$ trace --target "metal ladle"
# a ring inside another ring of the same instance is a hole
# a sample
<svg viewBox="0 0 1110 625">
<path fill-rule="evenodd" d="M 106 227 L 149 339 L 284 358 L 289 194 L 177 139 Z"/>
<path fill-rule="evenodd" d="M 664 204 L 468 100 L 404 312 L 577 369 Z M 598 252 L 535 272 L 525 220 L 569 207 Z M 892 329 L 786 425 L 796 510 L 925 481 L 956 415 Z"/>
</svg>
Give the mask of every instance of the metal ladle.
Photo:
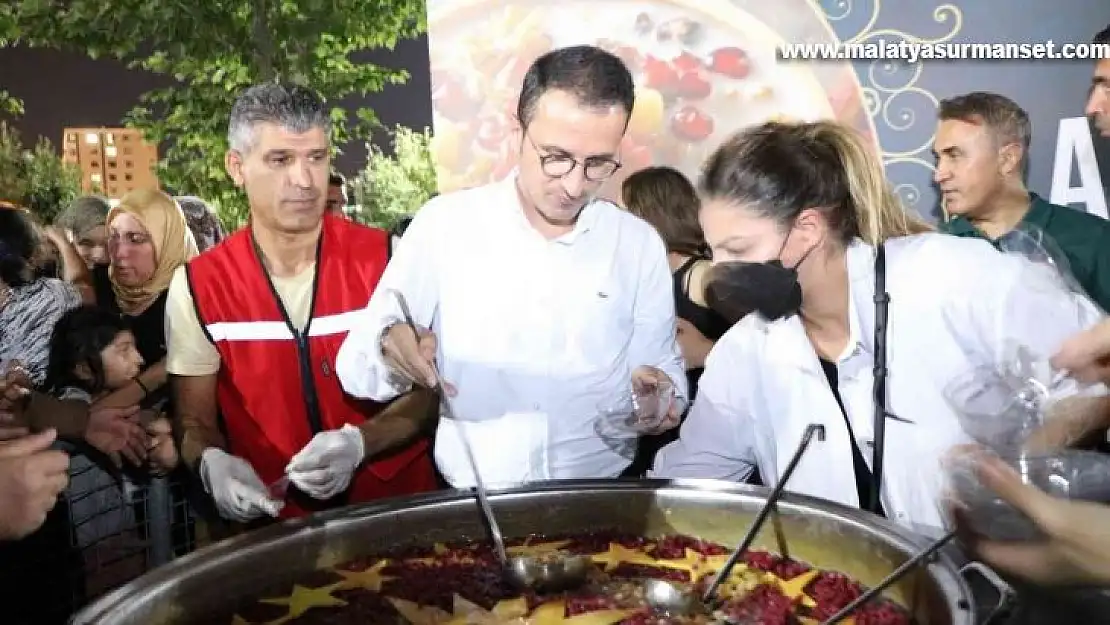
<svg viewBox="0 0 1110 625">
<path fill-rule="evenodd" d="M 715 603 L 717 592 L 722 583 L 727 580 L 732 570 L 743 555 L 748 551 L 766 520 L 774 509 L 783 492 L 788 481 L 814 437 L 821 441 L 825 441 L 825 427 L 819 424 L 809 424 L 806 429 L 799 445 L 779 480 L 749 528 L 746 535 L 722 567 L 713 581 L 700 598 L 694 593 L 667 581 L 654 579 L 645 582 L 643 588 L 646 602 L 656 611 L 671 616 L 689 616 L 707 612 Z"/>
<path fill-rule="evenodd" d="M 447 394 L 441 377 L 433 362 L 436 389 L 444 408 L 445 417 L 458 423 L 461 442 L 474 477 L 476 497 L 482 514 L 489 528 L 495 552 L 507 581 L 518 588 L 552 592 L 569 589 L 584 584 L 591 566 L 590 559 L 586 556 L 554 552 L 537 556 L 509 556 L 500 527 L 495 518 L 489 500 L 488 494 L 480 475 L 479 468 L 462 421 L 456 420 L 450 399 Z M 420 335 L 403 294 L 395 290 L 394 294 L 405 321 L 418 340 Z"/>
</svg>

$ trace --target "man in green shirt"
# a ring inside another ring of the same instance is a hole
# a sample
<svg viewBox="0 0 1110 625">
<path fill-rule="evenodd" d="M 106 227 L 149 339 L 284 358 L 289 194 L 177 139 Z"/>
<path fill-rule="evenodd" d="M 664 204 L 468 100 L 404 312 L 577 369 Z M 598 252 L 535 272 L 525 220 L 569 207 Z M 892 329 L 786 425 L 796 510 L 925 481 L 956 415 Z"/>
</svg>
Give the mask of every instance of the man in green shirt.
<svg viewBox="0 0 1110 625">
<path fill-rule="evenodd" d="M 1031 226 L 1043 232 L 1063 253 L 1074 277 L 1092 299 L 1105 310 L 1110 310 L 1110 222 L 1085 212 L 1050 203 L 1026 189 L 1024 182 L 1031 132 L 1028 114 L 1009 98 L 993 93 L 976 92 L 941 101 L 938 114 L 940 121 L 933 146 L 937 161 L 934 179 L 940 188 L 945 216 L 941 229 L 950 234 L 983 238 L 999 247 L 1020 226 Z"/>
</svg>

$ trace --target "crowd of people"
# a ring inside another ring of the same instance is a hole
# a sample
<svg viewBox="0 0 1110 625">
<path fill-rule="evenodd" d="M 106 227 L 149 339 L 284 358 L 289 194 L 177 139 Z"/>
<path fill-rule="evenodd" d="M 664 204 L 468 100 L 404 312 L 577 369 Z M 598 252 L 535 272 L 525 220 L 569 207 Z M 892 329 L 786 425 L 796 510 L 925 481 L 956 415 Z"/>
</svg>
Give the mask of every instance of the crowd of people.
<svg viewBox="0 0 1110 625">
<path fill-rule="evenodd" d="M 634 172 L 622 185 L 619 205 L 599 195 L 622 165 L 620 148 L 634 104 L 634 81 L 620 58 L 592 46 L 572 46 L 541 55 L 526 73 L 516 111 L 518 168 L 501 182 L 432 198 L 399 233 L 370 228 L 343 218 L 347 181 L 331 171 L 328 108 L 305 87 L 266 82 L 241 92 L 229 116 L 227 173 L 250 201 L 250 224 L 227 237 L 203 200 L 147 190 L 130 193 L 113 206 L 99 197 L 82 197 L 46 227 L 16 205 L 0 209 L 0 534 L 0 587 L 12 622 L 46 623 L 43 588 L 57 588 L 56 568 L 39 574 L 44 553 L 66 553 L 59 566 L 80 571 L 86 599 L 142 572 L 143 565 L 123 556 L 113 573 L 96 564 L 134 540 L 135 492 L 151 479 L 173 476 L 189 506 L 178 531 L 217 538 L 328 508 L 476 483 L 464 447 L 473 446 L 482 480 L 503 488 L 541 480 L 626 477 L 709 478 L 775 485 L 807 426 L 820 423 L 827 433 L 800 462 L 787 490 L 861 508 L 925 535 L 961 521 L 942 504 L 947 493 L 939 463 L 956 448 L 976 456 L 983 481 L 1040 525 L 1049 538 L 1035 545 L 996 544 L 961 529 L 975 556 L 1005 572 L 1045 583 L 1110 582 L 1110 507 L 1055 499 L 1022 483 L 1003 461 L 974 449 L 943 389 L 974 364 L 1001 362 L 1013 341 L 1086 385 L 1110 382 L 1110 223 L 1046 201 L 1023 186 L 1031 132 L 1027 114 L 1006 96 L 978 92 L 944 101 L 939 109 L 936 176 L 947 217 L 939 230 L 901 206 L 868 142 L 838 122 L 770 122 L 738 131 L 709 157 L 696 182 L 663 165 Z M 632 393 L 664 397 L 661 418 L 641 430 L 635 455 L 598 433 L 604 406 Z M 1033 230 L 1059 248 L 1080 287 L 1075 289 L 1005 250 L 1009 239 Z M 1049 449 L 1081 444 L 1073 431 L 1106 432 L 1110 409 L 1096 401 L 1084 412 L 1068 411 L 1068 436 L 1040 437 Z M 1110 139 L 1110 59 L 1096 66 L 1086 111 Z"/>
</svg>

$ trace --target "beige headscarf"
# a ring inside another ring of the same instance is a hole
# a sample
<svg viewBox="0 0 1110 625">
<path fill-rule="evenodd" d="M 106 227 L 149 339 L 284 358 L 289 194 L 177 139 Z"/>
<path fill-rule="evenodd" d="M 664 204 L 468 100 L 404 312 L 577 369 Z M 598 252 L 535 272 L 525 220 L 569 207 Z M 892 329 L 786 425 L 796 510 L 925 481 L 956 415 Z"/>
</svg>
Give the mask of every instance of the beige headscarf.
<svg viewBox="0 0 1110 625">
<path fill-rule="evenodd" d="M 139 286 L 125 286 L 116 279 L 114 269 L 110 274 L 114 293 L 121 310 L 127 314 L 132 314 L 141 309 L 167 289 L 176 269 L 198 254 L 197 247 L 193 234 L 188 227 L 182 210 L 172 197 L 157 190 L 145 189 L 130 192 L 122 198 L 119 205 L 109 211 L 105 222 L 110 225 L 115 217 L 122 213 L 130 214 L 142 224 L 149 234 L 154 248 L 156 264 L 154 274 L 146 284 Z"/>
</svg>

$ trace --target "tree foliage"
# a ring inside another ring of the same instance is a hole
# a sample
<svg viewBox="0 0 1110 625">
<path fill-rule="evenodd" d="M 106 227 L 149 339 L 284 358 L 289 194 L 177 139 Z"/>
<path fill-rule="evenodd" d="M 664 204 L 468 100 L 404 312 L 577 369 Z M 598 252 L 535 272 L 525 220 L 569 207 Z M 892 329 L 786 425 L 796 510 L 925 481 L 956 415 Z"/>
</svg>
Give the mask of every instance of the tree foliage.
<svg viewBox="0 0 1110 625">
<path fill-rule="evenodd" d="M 5 123 L 0 122 L 0 200 L 7 200 L 29 209 L 45 223 L 51 223 L 59 211 L 70 204 L 81 192 L 81 173 L 74 165 L 64 163 L 49 140 L 40 137 L 33 149 L 24 149 L 17 133 Z"/>
<path fill-rule="evenodd" d="M 355 183 L 355 196 L 359 208 L 354 217 L 364 223 L 387 229 L 391 228 L 403 217 L 414 213 L 437 192 L 436 170 L 432 152 L 430 148 L 431 132 L 427 129 L 418 132 L 398 125 L 393 132 L 393 155 L 388 154 L 377 146 L 368 143 L 368 164 Z"/>
<path fill-rule="evenodd" d="M 159 164 L 159 180 L 178 194 L 194 194 L 216 204 L 227 226 L 238 227 L 246 217 L 245 198 L 230 184 L 223 167 L 228 112 L 238 91 L 251 84 L 272 80 L 293 82 L 314 88 L 332 103 L 333 145 L 340 146 L 355 138 L 367 138 L 378 121 L 371 109 L 359 108 L 351 114 L 338 103 L 347 96 L 362 96 L 407 79 L 406 72 L 352 60 L 352 54 L 362 50 L 394 46 L 401 38 L 414 36 L 424 28 L 424 3 L 420 0 L 199 0 L 184 2 L 165 0 L 66 0 L 23 0 L 0 14 L 0 45 L 30 45 L 73 51 L 95 58 L 113 57 L 133 68 L 164 75 L 170 86 L 147 93 L 128 116 L 127 123 L 146 132 L 147 139 L 167 147 Z"/>
</svg>

